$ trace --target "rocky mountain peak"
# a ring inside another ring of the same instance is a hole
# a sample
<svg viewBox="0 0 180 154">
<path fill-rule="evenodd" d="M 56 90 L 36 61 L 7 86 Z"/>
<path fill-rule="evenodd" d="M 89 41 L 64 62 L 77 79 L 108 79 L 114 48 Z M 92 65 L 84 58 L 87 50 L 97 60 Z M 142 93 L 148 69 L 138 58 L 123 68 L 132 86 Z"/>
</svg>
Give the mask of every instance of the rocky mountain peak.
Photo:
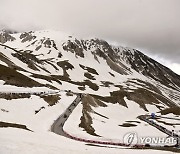
<svg viewBox="0 0 180 154">
<path fill-rule="evenodd" d="M 6 43 L 8 41 L 13 41 L 16 39 L 11 35 L 12 33 L 12 31 L 5 30 L 1 30 L 0 33 L 0 42 L 2 43 Z"/>
</svg>

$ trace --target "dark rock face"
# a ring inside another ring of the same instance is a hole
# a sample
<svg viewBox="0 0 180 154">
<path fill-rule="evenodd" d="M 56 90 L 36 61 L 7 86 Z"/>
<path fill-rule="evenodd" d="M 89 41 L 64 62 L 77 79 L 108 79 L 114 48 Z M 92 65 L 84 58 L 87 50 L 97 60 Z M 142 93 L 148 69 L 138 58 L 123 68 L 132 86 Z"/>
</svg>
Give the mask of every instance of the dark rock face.
<svg viewBox="0 0 180 154">
<path fill-rule="evenodd" d="M 67 40 L 69 41 L 63 44 L 63 48 L 65 51 L 69 51 L 76 54 L 74 55 L 77 56 L 84 58 L 84 52 L 90 52 L 94 55 L 95 61 L 96 59 L 99 63 L 98 58 L 99 57 L 101 57 L 106 60 L 107 63 L 111 69 L 123 75 L 127 75 L 131 73 L 130 69 L 123 64 L 121 63 L 119 55 L 117 55 L 110 45 L 106 42 L 102 40 L 95 39 L 87 40 L 79 40 L 75 39 L 74 41 Z"/>
<path fill-rule="evenodd" d="M 65 51 L 69 51 L 73 53 L 75 53 L 75 55 L 80 57 L 84 58 L 83 48 L 84 49 L 85 49 L 83 45 L 81 44 L 83 43 L 78 40 L 73 41 L 75 42 L 69 41 L 65 44 L 63 44 L 63 48 Z"/>
<path fill-rule="evenodd" d="M 11 37 L 11 33 L 7 31 L 4 30 L 0 32 L 0 42 L 3 44 L 7 42 L 8 41 L 14 41 L 15 39 L 12 35 Z"/>
<path fill-rule="evenodd" d="M 58 50 L 56 45 L 53 39 L 52 41 L 50 38 L 44 38 L 40 40 L 39 44 L 36 48 L 35 50 L 37 51 L 43 47 L 44 46 L 46 48 L 53 48 L 57 50 Z M 37 41 L 37 40 L 36 39 L 36 41 Z M 36 42 L 35 41 L 35 43 L 36 43 Z"/>
<path fill-rule="evenodd" d="M 128 51 L 123 51 L 124 56 L 126 60 L 126 62 L 130 64 L 132 69 L 136 70 L 137 72 L 142 73 L 142 74 L 155 80 L 158 81 L 166 86 L 177 90 L 178 88 L 175 87 L 180 87 L 180 76 L 173 72 L 173 71 L 166 67 L 154 60 L 145 55 L 139 51 L 138 50 L 134 50 L 134 54 L 131 52 L 127 50 Z"/>
<path fill-rule="evenodd" d="M 24 43 L 24 42 L 33 40 L 37 37 L 32 35 L 34 34 L 31 32 L 25 32 L 20 35 L 20 39 L 22 39 L 22 41 L 20 42 Z"/>
<path fill-rule="evenodd" d="M 85 40 L 80 40 L 74 39 L 76 40 L 69 40 L 65 43 L 63 44 L 63 48 L 65 51 L 69 51 L 73 53 L 77 56 L 79 56 L 83 58 L 85 52 L 90 52 L 94 55 L 95 61 L 96 59 L 99 63 L 98 57 L 105 59 L 110 68 L 116 72 L 121 74 L 123 75 L 127 75 L 132 73 L 131 69 L 132 69 L 142 74 L 147 77 L 149 77 L 157 81 L 158 81 L 166 86 L 177 90 L 177 87 L 180 87 L 180 76 L 176 74 L 172 71 L 149 57 L 145 55 L 139 51 L 134 49 L 122 48 L 121 50 L 117 47 L 113 47 L 106 42 L 107 41 L 97 39 Z M 127 67 L 129 64 L 130 68 Z"/>
</svg>

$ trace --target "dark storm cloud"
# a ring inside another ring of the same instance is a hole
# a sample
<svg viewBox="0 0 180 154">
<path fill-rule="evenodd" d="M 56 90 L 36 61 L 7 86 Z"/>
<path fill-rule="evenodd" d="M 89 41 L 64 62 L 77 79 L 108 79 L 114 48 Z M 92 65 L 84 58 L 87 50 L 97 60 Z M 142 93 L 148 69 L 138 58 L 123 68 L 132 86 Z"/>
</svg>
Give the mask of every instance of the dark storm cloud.
<svg viewBox="0 0 180 154">
<path fill-rule="evenodd" d="M 54 29 L 64 31 L 82 36 L 94 37 L 98 37 L 109 40 L 112 42 L 136 48 L 141 49 L 151 55 L 157 55 L 168 59 L 173 62 L 179 63 L 180 55 L 180 0 L 0 0 L 0 28 L 8 28 L 22 31 L 36 29 Z"/>
</svg>

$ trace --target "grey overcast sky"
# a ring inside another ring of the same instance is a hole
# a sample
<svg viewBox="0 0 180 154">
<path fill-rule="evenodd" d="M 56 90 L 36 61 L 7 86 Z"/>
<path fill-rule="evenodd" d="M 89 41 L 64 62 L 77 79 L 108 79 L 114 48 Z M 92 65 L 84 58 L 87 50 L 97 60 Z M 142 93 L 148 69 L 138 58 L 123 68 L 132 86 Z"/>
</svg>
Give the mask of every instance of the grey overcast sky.
<svg viewBox="0 0 180 154">
<path fill-rule="evenodd" d="M 79 35 L 85 37 L 96 37 L 108 40 L 113 43 L 138 49 L 154 58 L 165 65 L 169 67 L 180 75 L 180 0 L 0 0 L 0 29 L 7 28 L 20 31 L 36 30 L 41 29 L 53 29 L 67 32 L 75 35 Z"/>
</svg>

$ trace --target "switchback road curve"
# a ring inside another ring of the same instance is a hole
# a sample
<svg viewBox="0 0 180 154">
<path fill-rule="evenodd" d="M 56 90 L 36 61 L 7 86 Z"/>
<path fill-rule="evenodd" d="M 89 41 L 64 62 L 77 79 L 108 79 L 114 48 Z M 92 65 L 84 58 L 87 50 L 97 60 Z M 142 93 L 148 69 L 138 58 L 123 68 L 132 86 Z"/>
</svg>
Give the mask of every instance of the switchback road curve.
<svg viewBox="0 0 180 154">
<path fill-rule="evenodd" d="M 146 147 L 146 145 L 134 144 L 136 145 L 131 145 L 123 143 L 112 142 L 102 141 L 98 141 L 87 139 L 85 139 L 71 135 L 68 132 L 64 131 L 63 127 L 66 121 L 69 117 L 70 115 L 78 104 L 80 103 L 83 96 L 83 94 L 77 94 L 77 96 L 76 98 L 68 107 L 58 118 L 58 119 L 54 121 L 53 125 L 51 127 L 51 131 L 57 134 L 74 140 L 89 143 L 100 144 L 107 145 L 111 145 L 131 147 L 137 148 L 141 149 Z M 141 115 L 137 117 L 139 118 L 139 119 L 146 122 L 151 125 L 170 136 L 172 135 L 172 132 L 166 129 L 166 128 L 159 125 L 151 120 L 150 119 L 151 116 L 147 115 Z M 178 135 L 174 133 L 174 137 L 179 138 L 179 136 Z M 161 147 L 163 146 L 158 146 Z M 151 147 L 153 147 L 152 145 Z M 155 147 L 157 147 L 156 145 Z"/>
</svg>

